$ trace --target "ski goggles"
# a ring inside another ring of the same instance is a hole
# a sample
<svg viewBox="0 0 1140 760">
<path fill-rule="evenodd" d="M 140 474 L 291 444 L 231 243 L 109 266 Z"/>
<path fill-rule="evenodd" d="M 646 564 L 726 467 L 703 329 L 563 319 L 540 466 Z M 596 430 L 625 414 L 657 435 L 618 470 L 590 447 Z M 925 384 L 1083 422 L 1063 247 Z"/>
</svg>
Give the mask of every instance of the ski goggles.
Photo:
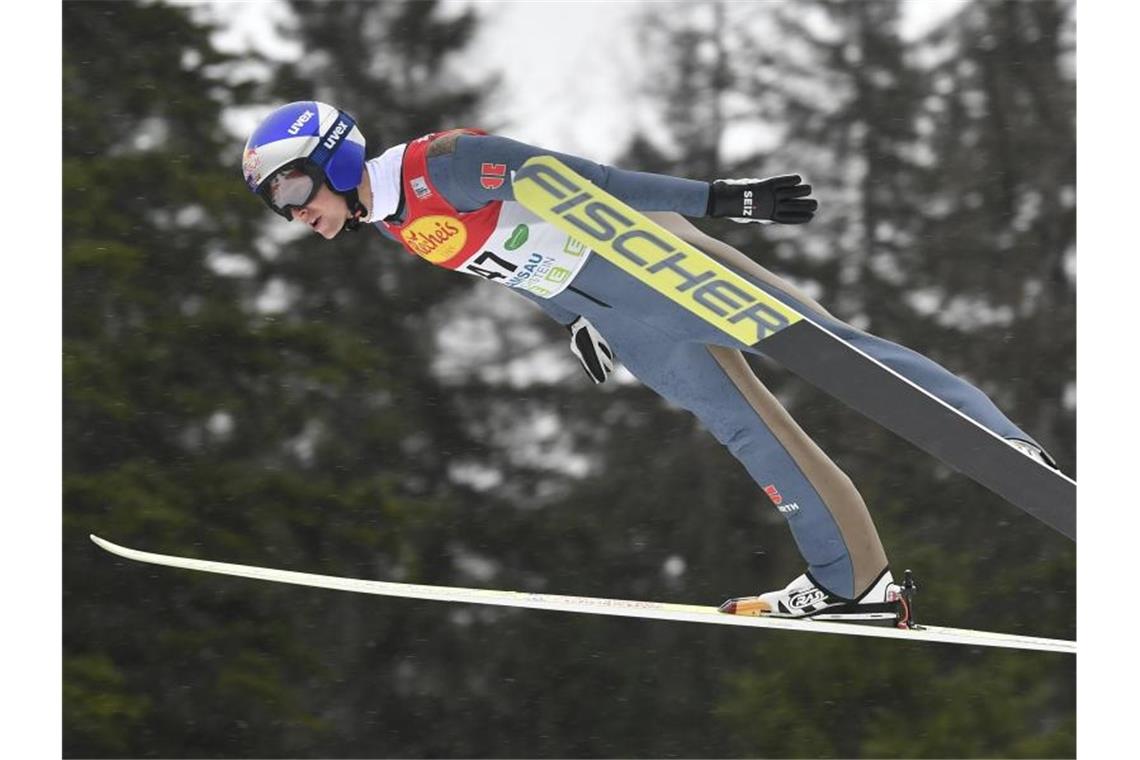
<svg viewBox="0 0 1140 760">
<path fill-rule="evenodd" d="M 303 160 L 280 168 L 262 183 L 257 193 L 273 211 L 288 220 L 292 220 L 294 210 L 310 203 L 318 192 L 324 180 L 323 171 L 309 160 Z"/>
</svg>

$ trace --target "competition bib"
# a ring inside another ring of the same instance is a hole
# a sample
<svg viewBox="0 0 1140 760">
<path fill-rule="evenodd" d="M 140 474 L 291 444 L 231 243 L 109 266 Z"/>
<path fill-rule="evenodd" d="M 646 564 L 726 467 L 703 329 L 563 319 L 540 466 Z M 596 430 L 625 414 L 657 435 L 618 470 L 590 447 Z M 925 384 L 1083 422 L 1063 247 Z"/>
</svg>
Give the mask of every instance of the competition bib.
<svg viewBox="0 0 1140 760">
<path fill-rule="evenodd" d="M 448 203 L 431 181 L 427 168 L 427 149 L 441 135 L 429 134 L 412 142 L 400 153 L 385 154 L 392 163 L 399 161 L 403 197 L 407 205 L 407 218 L 405 223 L 379 221 L 411 253 L 437 266 L 471 274 L 546 298 L 554 297 L 569 285 L 589 257 L 589 249 L 516 202 L 503 200 L 492 201 L 473 211 L 461 212 Z M 507 177 L 507 164 L 487 162 L 482 165 L 484 188 L 500 188 Z M 455 130 L 460 133 L 484 134 L 476 130 Z"/>
<path fill-rule="evenodd" d="M 458 265 L 455 269 L 546 298 L 552 297 L 563 291 L 572 281 L 590 255 L 590 250 L 562 231 L 533 214 L 517 203 L 503 202 L 495 229 L 479 251 Z"/>
</svg>

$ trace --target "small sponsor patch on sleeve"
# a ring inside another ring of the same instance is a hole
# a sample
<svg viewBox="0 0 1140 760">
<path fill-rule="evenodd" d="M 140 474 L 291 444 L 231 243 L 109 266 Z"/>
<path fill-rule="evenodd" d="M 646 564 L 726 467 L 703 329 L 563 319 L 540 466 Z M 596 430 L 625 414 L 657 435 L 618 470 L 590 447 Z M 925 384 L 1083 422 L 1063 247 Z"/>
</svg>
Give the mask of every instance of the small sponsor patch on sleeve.
<svg viewBox="0 0 1140 760">
<path fill-rule="evenodd" d="M 506 176 L 506 165 L 495 163 L 485 162 L 481 164 L 480 175 L 480 184 L 485 189 L 492 190 L 499 189 L 504 184 Z"/>
</svg>

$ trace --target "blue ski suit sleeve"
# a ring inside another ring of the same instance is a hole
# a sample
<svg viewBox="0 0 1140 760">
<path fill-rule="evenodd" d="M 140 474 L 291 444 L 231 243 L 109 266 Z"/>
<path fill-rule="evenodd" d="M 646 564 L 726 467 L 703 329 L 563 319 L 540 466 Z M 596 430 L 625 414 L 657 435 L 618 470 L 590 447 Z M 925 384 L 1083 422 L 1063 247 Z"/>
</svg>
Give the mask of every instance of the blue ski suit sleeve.
<svg viewBox="0 0 1140 760">
<path fill-rule="evenodd" d="M 495 200 L 514 200 L 512 183 L 504 183 L 496 189 L 483 188 L 480 181 L 483 163 L 505 164 L 510 176 L 527 160 L 536 155 L 552 155 L 592 182 L 640 211 L 671 211 L 692 217 L 703 217 L 707 209 L 709 186 L 706 182 L 657 174 L 622 170 L 575 156 L 544 149 L 499 136 L 464 135 L 458 138 L 454 152 L 429 158 L 428 165 L 431 179 L 451 204 L 461 211 L 469 211 Z"/>
</svg>

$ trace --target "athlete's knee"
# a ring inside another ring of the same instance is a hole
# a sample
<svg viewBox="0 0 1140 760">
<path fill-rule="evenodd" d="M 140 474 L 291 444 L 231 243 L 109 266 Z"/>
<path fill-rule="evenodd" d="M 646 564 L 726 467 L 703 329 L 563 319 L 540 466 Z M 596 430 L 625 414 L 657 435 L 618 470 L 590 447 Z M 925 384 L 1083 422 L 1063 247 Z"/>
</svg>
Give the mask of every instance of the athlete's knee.
<svg viewBox="0 0 1140 760">
<path fill-rule="evenodd" d="M 719 434 L 714 433 L 720 442 L 737 458 L 746 461 L 753 458 L 763 458 L 766 454 L 765 441 L 767 437 L 761 435 L 754 425 L 750 425 L 740 422 L 723 426 Z"/>
</svg>

